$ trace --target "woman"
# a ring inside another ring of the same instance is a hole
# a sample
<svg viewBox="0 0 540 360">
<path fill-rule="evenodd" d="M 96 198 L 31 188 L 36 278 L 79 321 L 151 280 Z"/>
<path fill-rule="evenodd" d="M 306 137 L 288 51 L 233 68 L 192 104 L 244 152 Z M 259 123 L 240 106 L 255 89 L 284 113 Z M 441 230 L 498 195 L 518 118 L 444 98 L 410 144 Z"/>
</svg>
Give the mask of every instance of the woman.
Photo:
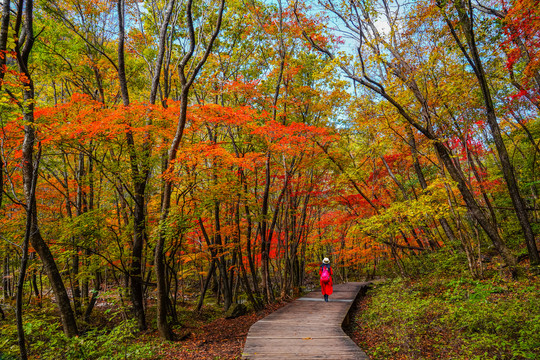
<svg viewBox="0 0 540 360">
<path fill-rule="evenodd" d="M 328 258 L 324 258 L 319 271 L 320 281 L 322 293 L 324 296 L 324 301 L 328 303 L 328 296 L 333 293 L 333 283 L 332 278 L 333 272 Z"/>
</svg>

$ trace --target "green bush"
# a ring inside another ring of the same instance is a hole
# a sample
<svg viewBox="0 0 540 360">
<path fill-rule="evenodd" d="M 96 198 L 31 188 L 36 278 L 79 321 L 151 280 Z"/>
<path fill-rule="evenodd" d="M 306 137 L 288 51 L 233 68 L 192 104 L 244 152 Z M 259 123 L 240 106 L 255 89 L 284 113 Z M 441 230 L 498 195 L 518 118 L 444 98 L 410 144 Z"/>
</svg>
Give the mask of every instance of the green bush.
<svg viewBox="0 0 540 360">
<path fill-rule="evenodd" d="M 111 329 L 96 329 L 85 333 L 79 336 L 71 338 L 66 337 L 53 318 L 49 318 L 41 314 L 28 313 L 32 316 L 27 315 L 24 327 L 27 344 L 27 350 L 31 358 L 39 357 L 40 359 L 51 360 L 61 359 L 66 360 L 73 360 L 90 359 L 94 360 L 121 359 L 147 359 L 155 354 L 156 344 L 135 342 L 137 329 L 135 320 L 126 320 Z M 9 359 L 8 355 L 16 358 L 19 352 L 17 341 L 15 325 L 6 325 L 0 328 L 2 350 L 7 353 L 0 356 L 0 360 Z"/>
</svg>

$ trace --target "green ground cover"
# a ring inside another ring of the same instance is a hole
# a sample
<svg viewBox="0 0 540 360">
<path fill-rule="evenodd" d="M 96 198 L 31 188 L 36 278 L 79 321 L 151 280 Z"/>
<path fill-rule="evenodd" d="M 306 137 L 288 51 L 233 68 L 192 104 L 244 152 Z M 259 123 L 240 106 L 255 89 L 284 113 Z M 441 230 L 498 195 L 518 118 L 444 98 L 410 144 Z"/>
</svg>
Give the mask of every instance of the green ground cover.
<svg viewBox="0 0 540 360">
<path fill-rule="evenodd" d="M 538 277 L 524 272 L 517 280 L 502 276 L 503 272 L 492 269 L 485 272 L 485 279 L 473 280 L 464 272 L 439 268 L 430 275 L 425 274 L 414 278 L 395 278 L 375 285 L 357 307 L 352 333 L 354 338 L 373 360 L 388 359 L 540 359 L 540 282 Z"/>
</svg>

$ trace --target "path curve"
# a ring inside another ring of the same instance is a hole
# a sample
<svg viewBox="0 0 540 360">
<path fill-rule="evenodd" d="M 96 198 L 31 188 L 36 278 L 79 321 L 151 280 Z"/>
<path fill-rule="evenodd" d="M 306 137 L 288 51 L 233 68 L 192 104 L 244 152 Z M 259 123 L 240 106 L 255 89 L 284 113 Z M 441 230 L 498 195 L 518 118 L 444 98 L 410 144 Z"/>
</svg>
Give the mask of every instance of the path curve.
<svg viewBox="0 0 540 360">
<path fill-rule="evenodd" d="M 320 291 L 314 291 L 290 303 L 252 325 L 248 333 L 242 356 L 243 359 L 301 360 L 306 359 L 354 359 L 369 360 L 368 356 L 348 337 L 342 329 L 342 325 L 348 321 L 349 311 L 354 301 L 360 292 L 364 292 L 369 283 L 351 282 L 334 286 L 334 292 L 329 302 L 324 302 Z"/>
</svg>

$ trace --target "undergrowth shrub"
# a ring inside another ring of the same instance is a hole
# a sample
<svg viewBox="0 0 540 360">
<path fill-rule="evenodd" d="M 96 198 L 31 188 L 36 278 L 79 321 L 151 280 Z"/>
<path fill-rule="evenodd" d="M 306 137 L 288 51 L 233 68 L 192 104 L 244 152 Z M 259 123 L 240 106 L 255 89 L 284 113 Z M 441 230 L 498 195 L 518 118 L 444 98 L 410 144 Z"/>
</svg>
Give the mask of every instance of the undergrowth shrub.
<svg viewBox="0 0 540 360">
<path fill-rule="evenodd" d="M 356 319 L 370 340 L 362 345 L 373 360 L 386 359 L 537 359 L 540 352 L 540 283 L 537 278 L 508 281 L 495 277 L 484 280 L 475 280 L 465 277 L 433 277 L 414 280 L 394 279 L 378 286 L 370 292 L 369 300 L 361 314 Z"/>
<path fill-rule="evenodd" d="M 25 316 L 24 330 L 27 342 L 27 350 L 31 358 L 36 358 L 48 360 L 55 360 L 59 359 L 74 360 L 90 359 L 94 360 L 119 359 L 145 359 L 151 357 L 156 349 L 156 345 L 149 343 L 136 342 L 137 326 L 135 320 L 125 320 L 110 329 L 94 329 L 79 336 L 70 338 L 66 337 L 58 325 L 57 320 L 54 316 L 48 316 L 42 313 L 28 312 Z M 4 354 L 0 353 L 0 360 L 15 358 L 19 352 L 15 324 L 6 324 L 0 328 L 0 345 Z"/>
</svg>

